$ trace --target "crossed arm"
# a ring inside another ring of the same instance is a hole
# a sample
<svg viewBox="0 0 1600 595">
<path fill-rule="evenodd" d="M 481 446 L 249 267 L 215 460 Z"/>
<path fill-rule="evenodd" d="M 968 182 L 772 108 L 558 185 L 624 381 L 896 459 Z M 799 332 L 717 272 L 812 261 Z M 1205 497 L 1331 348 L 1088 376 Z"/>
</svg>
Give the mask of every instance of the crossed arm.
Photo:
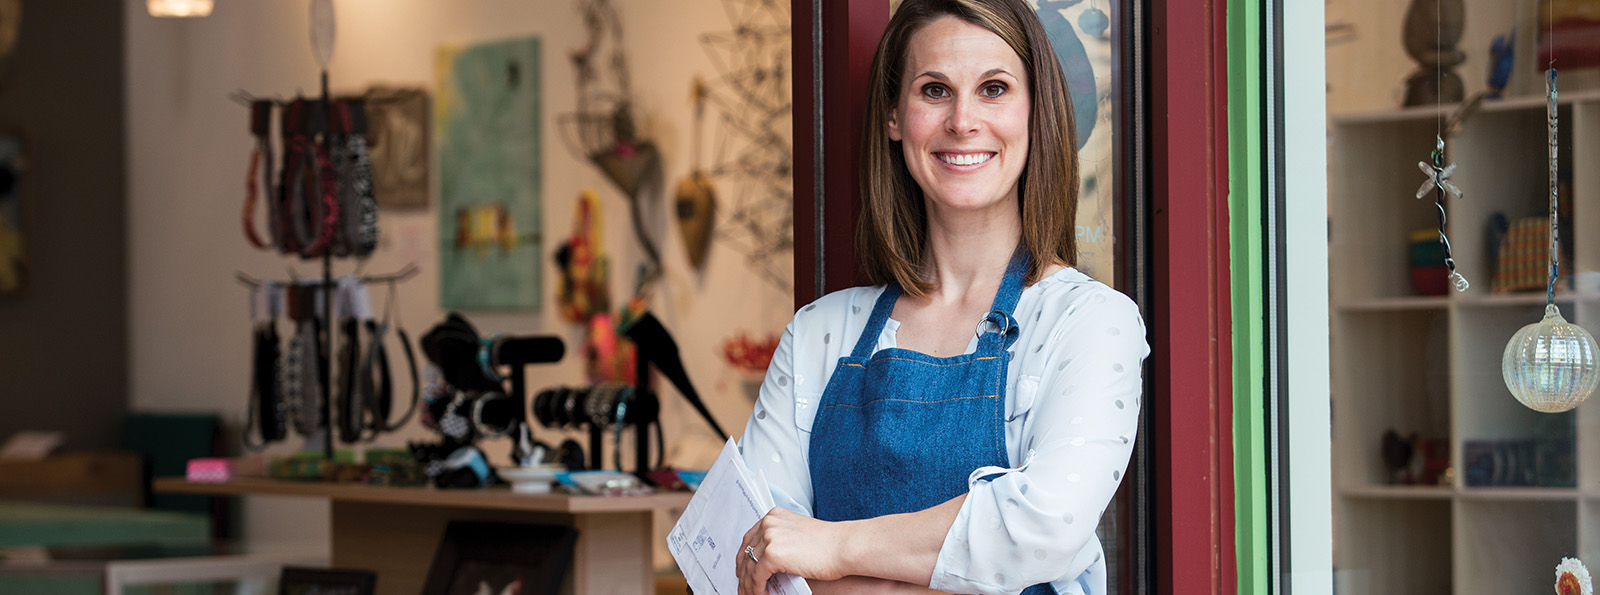
<svg viewBox="0 0 1600 595">
<path fill-rule="evenodd" d="M 928 589 L 937 556 L 948 532 L 966 498 L 962 495 L 926 510 L 853 521 L 835 522 L 821 521 L 777 507 L 747 532 L 739 550 L 751 547 L 756 559 L 741 554 L 736 572 L 740 580 L 739 595 L 766 595 L 766 581 L 775 573 L 785 573 L 814 578 L 808 582 L 816 595 L 839 593 L 906 594 L 938 593 Z"/>
</svg>

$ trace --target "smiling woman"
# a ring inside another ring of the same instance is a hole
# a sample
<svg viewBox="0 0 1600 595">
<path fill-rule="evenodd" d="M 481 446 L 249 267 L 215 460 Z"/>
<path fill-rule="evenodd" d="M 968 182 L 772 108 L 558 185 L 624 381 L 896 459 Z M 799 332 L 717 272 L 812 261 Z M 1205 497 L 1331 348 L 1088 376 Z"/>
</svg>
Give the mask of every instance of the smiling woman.
<svg viewBox="0 0 1600 595">
<path fill-rule="evenodd" d="M 1106 593 L 1106 559 L 1093 530 L 1121 481 L 1136 437 L 1142 397 L 1141 361 L 1149 352 L 1143 322 L 1133 301 L 1077 270 L 1072 226 L 1078 190 L 1072 113 L 1061 71 L 1037 18 L 1024 0 L 906 0 L 891 19 L 873 61 L 862 150 L 863 212 L 856 241 L 871 286 L 836 291 L 800 309 L 781 339 L 741 443 L 745 461 L 768 480 L 778 507 L 754 526 L 739 547 L 740 593 L 764 593 L 767 578 L 780 571 L 808 578 L 815 592 L 924 592 L 1060 594 Z"/>
</svg>

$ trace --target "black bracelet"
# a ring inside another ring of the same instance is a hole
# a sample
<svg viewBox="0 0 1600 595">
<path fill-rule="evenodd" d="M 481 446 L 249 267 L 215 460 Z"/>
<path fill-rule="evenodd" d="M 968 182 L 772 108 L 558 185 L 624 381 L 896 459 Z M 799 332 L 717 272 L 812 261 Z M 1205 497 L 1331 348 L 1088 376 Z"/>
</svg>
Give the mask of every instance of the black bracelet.
<svg viewBox="0 0 1600 595">
<path fill-rule="evenodd" d="M 587 397 L 586 392 L 580 389 L 567 389 L 566 399 L 561 412 L 561 417 L 562 425 L 568 427 L 576 427 L 580 424 L 577 415 L 580 403 Z"/>
<path fill-rule="evenodd" d="M 479 395 L 474 401 L 471 418 L 473 426 L 482 437 L 489 438 L 499 438 L 509 434 L 515 425 L 514 420 L 509 420 L 497 429 L 483 423 L 483 411 L 487 403 L 492 400 L 510 399 L 508 395 L 496 392 L 489 392 Z"/>
</svg>

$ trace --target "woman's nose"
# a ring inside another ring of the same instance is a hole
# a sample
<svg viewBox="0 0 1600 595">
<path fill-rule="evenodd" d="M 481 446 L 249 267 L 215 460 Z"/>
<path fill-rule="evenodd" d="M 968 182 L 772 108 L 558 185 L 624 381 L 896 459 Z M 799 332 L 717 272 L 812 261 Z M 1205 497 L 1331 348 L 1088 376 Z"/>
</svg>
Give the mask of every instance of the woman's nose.
<svg viewBox="0 0 1600 595">
<path fill-rule="evenodd" d="M 950 105 L 946 120 L 947 131 L 958 136 L 965 136 L 978 130 L 980 119 L 972 98 L 957 97 Z"/>
</svg>

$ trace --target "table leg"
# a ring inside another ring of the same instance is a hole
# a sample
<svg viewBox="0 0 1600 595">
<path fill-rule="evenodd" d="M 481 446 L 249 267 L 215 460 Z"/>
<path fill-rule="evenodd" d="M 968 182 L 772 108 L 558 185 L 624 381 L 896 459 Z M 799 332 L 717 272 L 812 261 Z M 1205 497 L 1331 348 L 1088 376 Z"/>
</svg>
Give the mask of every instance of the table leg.
<svg viewBox="0 0 1600 595">
<path fill-rule="evenodd" d="M 636 593 L 646 595 L 654 592 L 654 577 L 652 531 L 653 526 L 651 512 L 637 512 L 575 515 L 575 526 L 579 533 L 574 558 L 573 579 L 574 593 L 581 595 Z"/>
</svg>

